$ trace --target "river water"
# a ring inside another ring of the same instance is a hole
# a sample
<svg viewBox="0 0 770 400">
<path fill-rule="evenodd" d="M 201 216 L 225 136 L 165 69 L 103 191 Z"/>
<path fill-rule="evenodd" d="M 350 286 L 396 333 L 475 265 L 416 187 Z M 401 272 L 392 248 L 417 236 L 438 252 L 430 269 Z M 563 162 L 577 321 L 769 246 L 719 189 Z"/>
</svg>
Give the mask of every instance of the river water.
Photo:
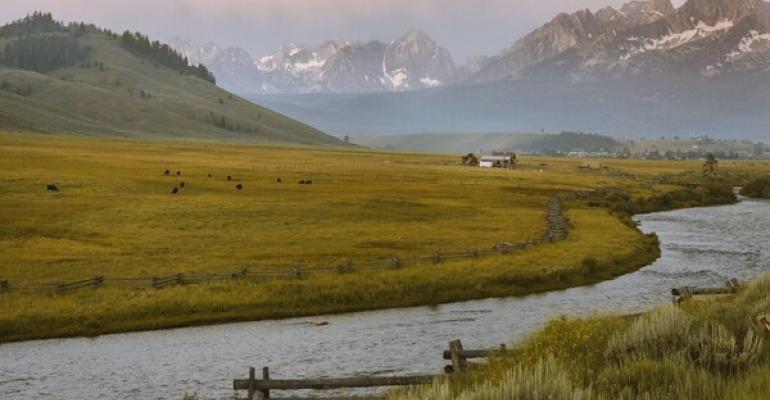
<svg viewBox="0 0 770 400">
<path fill-rule="evenodd" d="M 595 310 L 639 311 L 670 300 L 669 288 L 684 285 L 723 285 L 728 278 L 747 280 L 757 276 L 770 262 L 770 202 L 745 199 L 737 205 L 682 210 L 637 216 L 643 231 L 657 233 L 661 240 L 662 256 L 657 262 L 634 273 L 594 285 L 523 297 L 462 302 L 432 307 L 420 307 L 348 314 L 322 317 L 330 325 L 318 327 L 310 323 L 310 318 L 230 324 L 149 332 L 110 335 L 89 339 L 84 338 L 25 342 L 0 345 L 0 400 L 59 399 L 181 399 L 185 392 L 197 392 L 202 399 L 222 399 L 233 395 L 231 384 L 233 378 L 246 378 L 248 366 L 270 366 L 273 378 L 352 376 L 356 374 L 411 374 L 438 373 L 444 364 L 440 354 L 451 339 L 461 338 L 466 348 L 489 347 L 521 338 L 552 318 L 565 314 L 580 315 Z"/>
</svg>

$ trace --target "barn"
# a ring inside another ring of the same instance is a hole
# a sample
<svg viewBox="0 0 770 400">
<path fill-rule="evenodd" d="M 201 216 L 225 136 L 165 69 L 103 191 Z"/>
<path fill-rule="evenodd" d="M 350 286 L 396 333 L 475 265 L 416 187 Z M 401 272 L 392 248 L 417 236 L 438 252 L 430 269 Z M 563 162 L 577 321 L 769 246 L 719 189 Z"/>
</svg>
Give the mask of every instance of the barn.
<svg viewBox="0 0 770 400">
<path fill-rule="evenodd" d="M 515 168 L 516 164 L 516 155 L 494 155 L 482 156 L 478 165 L 483 168 L 505 168 L 510 169 Z"/>
</svg>

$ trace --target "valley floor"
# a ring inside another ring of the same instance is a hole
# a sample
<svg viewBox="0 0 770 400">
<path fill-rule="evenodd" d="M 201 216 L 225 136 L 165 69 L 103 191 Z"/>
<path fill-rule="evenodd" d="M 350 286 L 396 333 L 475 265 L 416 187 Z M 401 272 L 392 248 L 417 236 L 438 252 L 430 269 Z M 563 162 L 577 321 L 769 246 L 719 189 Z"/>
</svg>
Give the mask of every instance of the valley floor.
<svg viewBox="0 0 770 400">
<path fill-rule="evenodd" d="M 708 194 L 666 183 L 701 166 L 696 162 L 590 161 L 594 168 L 584 168 L 585 160 L 536 158 L 524 159 L 517 170 L 485 170 L 460 166 L 458 156 L 380 152 L 361 150 L 231 145 L 208 142 L 148 142 L 41 135 L 1 134 L 0 139 L 0 226 L 0 280 L 8 283 L 0 292 L 0 342 L 141 330 L 440 303 L 479 298 L 527 294 L 596 282 L 639 268 L 658 257 L 657 239 L 641 234 L 624 213 L 709 203 Z M 497 244 L 538 240 L 546 229 L 545 210 L 550 198 L 610 187 L 629 196 L 626 200 L 608 197 L 568 200 L 566 213 L 572 227 L 566 239 L 493 256 L 432 262 L 433 253 L 489 251 Z M 176 275 L 229 277 L 245 268 L 249 274 L 276 275 L 274 279 L 231 279 L 153 289 L 152 278 Z M 102 287 L 56 294 L 56 284 L 98 277 L 105 279 Z M 757 171 L 743 163 L 726 163 L 720 168 L 737 175 Z M 355 268 L 365 264 L 378 264 L 379 268 Z"/>
</svg>

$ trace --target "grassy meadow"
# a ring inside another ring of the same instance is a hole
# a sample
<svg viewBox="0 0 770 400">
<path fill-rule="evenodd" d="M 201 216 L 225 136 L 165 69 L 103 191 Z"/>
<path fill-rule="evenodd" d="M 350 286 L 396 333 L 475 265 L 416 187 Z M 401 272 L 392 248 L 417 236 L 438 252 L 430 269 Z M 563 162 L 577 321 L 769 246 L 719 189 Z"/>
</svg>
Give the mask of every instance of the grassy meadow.
<svg viewBox="0 0 770 400">
<path fill-rule="evenodd" d="M 467 375 L 404 391 L 392 392 L 388 400 L 500 399 L 605 400 L 655 399 L 748 400 L 766 398 L 770 388 L 770 345 L 770 327 L 766 327 L 759 321 L 770 316 L 770 273 L 765 273 L 738 294 L 691 301 L 679 307 L 666 305 L 641 316 L 622 316 L 604 315 L 581 319 L 562 318 L 550 322 L 541 330 L 515 346 L 512 358 L 494 358 L 487 364 Z"/>
<path fill-rule="evenodd" d="M 637 269 L 657 257 L 657 243 L 611 210 L 576 200 L 565 204 L 573 228 L 566 240 L 498 256 L 435 263 L 413 263 L 398 269 L 354 270 L 347 274 L 313 272 L 348 262 L 362 263 L 474 249 L 488 249 L 500 242 L 518 242 L 539 238 L 545 228 L 545 204 L 551 196 L 607 187 L 622 188 L 635 198 L 653 198 L 677 190 L 677 186 L 661 183 L 660 175 L 676 176 L 701 168 L 697 162 L 597 161 L 608 168 L 580 169 L 586 160 L 525 158 L 517 170 L 485 170 L 460 166 L 456 156 L 381 152 L 353 149 L 320 149 L 194 142 L 140 141 L 42 135 L 0 134 L 0 280 L 7 280 L 13 290 L 0 294 L 0 341 L 105 333 L 231 321 L 298 316 L 531 293 L 593 282 Z M 250 272 L 288 272 L 294 265 L 309 273 L 306 278 L 263 282 L 230 281 L 157 289 L 149 288 L 150 277 L 176 274 L 228 274 L 246 266 Z M 102 275 L 109 281 L 104 288 L 61 294 L 30 292 L 14 288 L 84 279 Z M 148 284 L 135 288 L 111 285 L 109 279 L 145 278 Z M 722 170 L 739 173 L 756 170 L 745 163 L 723 163 Z M 169 193 L 183 180 L 185 185 L 176 196 Z M 47 184 L 57 184 L 59 192 L 46 191 Z M 299 180 L 313 180 L 313 185 L 298 185 Z"/>
</svg>

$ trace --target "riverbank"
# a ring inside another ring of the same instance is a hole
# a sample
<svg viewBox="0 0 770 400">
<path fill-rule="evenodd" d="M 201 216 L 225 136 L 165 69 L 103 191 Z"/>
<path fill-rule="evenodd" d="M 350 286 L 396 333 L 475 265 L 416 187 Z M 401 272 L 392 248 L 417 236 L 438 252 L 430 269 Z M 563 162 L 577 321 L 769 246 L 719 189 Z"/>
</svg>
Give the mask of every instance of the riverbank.
<svg viewBox="0 0 770 400">
<path fill-rule="evenodd" d="M 493 358 L 488 365 L 482 366 L 468 374 L 422 387 L 390 393 L 389 400 L 442 400 L 446 399 L 481 400 L 542 398 L 595 400 L 612 399 L 692 399 L 707 400 L 764 398 L 770 389 L 770 345 L 770 324 L 760 321 L 770 317 L 770 271 L 750 283 L 747 288 L 735 295 L 686 302 L 679 307 L 665 305 L 643 315 L 630 317 L 608 315 L 583 319 L 562 318 L 550 322 L 542 329 L 516 345 L 511 358 Z"/>
<path fill-rule="evenodd" d="M 659 254 L 657 239 L 639 233 L 626 212 L 600 202 L 605 194 L 567 202 L 567 215 L 573 227 L 566 240 L 513 251 L 505 255 L 461 261 L 427 262 L 380 270 L 355 270 L 348 273 L 313 273 L 323 265 L 342 265 L 351 255 L 408 256 L 443 249 L 489 248 L 494 243 L 531 240 L 543 234 L 545 203 L 553 196 L 611 187 L 624 190 L 621 202 L 693 207 L 710 198 L 707 191 L 654 183 L 659 173 L 681 173 L 693 165 L 612 160 L 607 168 L 582 169 L 582 160 L 532 158 L 513 171 L 486 171 L 457 167 L 455 159 L 447 156 L 329 150 L 230 147 L 225 145 L 155 144 L 81 140 L 77 146 L 55 137 L 49 145 L 16 139 L 5 145 L 10 163 L 32 163 L 22 171 L 0 170 L 3 186 L 15 189 L 3 195 L 11 228 L 0 240 L 6 250 L 2 275 L 13 283 L 40 283 L 41 276 L 53 282 L 98 275 L 130 277 L 188 273 L 229 273 L 248 262 L 250 270 L 271 272 L 268 262 L 285 263 L 287 270 L 299 260 L 310 276 L 304 279 L 287 279 L 262 282 L 233 281 L 155 289 L 109 287 L 64 294 L 9 292 L 0 295 L 0 342 L 67 337 L 231 322 L 328 314 L 530 294 L 595 283 L 635 270 L 653 261 Z M 155 193 L 169 179 L 157 172 L 170 163 L 182 166 L 188 186 L 182 200 Z M 311 197 L 294 186 L 276 186 L 275 176 L 317 176 Z M 38 185 L 51 175 L 64 182 L 62 195 L 41 197 Z M 227 171 L 254 191 L 223 193 L 229 182 L 216 178 Z M 367 196 L 347 190 L 348 186 L 367 187 Z M 298 156 L 308 163 L 290 164 Z M 205 175 L 214 169 L 213 181 Z M 287 219 L 286 209 L 296 215 Z"/>
</svg>

